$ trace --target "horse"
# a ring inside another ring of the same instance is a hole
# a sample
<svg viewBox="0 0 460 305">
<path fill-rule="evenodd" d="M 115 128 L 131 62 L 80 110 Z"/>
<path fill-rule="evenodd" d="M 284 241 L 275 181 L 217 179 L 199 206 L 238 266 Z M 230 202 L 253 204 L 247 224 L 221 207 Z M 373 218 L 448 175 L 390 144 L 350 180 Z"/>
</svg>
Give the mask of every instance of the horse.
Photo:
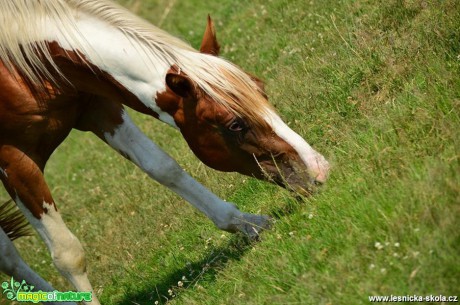
<svg viewBox="0 0 460 305">
<path fill-rule="evenodd" d="M 194 154 L 207 166 L 220 171 L 232 171 L 274 183 L 305 195 L 315 192 L 328 178 L 329 165 L 325 158 L 283 122 L 269 102 L 262 81 L 219 56 L 220 48 L 212 21 L 209 16 L 200 49 L 195 51 L 190 45 L 154 26 L 120 6 L 107 0 L 0 0 L 0 139 L 0 178 L 6 190 L 22 213 L 48 247 L 55 267 L 79 291 L 93 291 L 87 276 L 84 251 L 81 244 L 64 223 L 43 175 L 46 164 L 51 154 L 64 140 L 72 129 L 91 132 L 154 179 L 190 203 L 209 218 L 220 229 L 231 232 L 241 232 L 253 238 L 271 225 L 269 216 L 243 213 L 232 203 L 225 202 L 191 177 L 165 152 L 145 135 L 131 120 L 125 107 L 157 119 L 179 130 Z M 0 271 L 10 275 L 18 275 L 18 268 L 24 268 L 24 263 L 6 234 L 0 234 Z M 51 287 L 30 269 L 19 275 L 38 286 Z M 85 304 L 100 304 L 94 294 L 93 299 Z"/>
</svg>

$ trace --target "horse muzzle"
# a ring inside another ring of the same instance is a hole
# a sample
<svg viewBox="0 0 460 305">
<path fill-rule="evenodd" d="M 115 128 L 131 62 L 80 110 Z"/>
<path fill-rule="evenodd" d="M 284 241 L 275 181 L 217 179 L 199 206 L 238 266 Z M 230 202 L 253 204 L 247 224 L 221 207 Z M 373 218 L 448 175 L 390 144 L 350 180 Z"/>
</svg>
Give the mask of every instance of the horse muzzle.
<svg viewBox="0 0 460 305">
<path fill-rule="evenodd" d="M 323 156 L 318 154 L 317 159 L 312 165 L 306 167 L 305 163 L 300 160 L 285 160 L 274 162 L 260 162 L 260 166 L 264 174 L 264 180 L 266 180 L 281 186 L 295 193 L 305 196 L 309 196 L 317 192 L 327 180 L 329 173 L 330 166 Z"/>
</svg>

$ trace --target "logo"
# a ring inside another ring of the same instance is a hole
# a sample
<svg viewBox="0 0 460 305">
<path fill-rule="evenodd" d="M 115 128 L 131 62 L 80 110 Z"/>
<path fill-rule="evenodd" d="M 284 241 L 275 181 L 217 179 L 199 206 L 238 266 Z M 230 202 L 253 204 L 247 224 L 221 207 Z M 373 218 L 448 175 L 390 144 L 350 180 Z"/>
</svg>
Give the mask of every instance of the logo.
<svg viewBox="0 0 460 305">
<path fill-rule="evenodd" d="M 35 287 L 32 285 L 28 285 L 25 280 L 21 280 L 23 282 L 15 281 L 13 277 L 9 282 L 6 281 L 1 284 L 3 291 L 2 295 L 4 295 L 8 300 L 22 302 L 30 302 L 34 303 L 43 302 L 79 302 L 84 301 L 88 302 L 92 300 L 92 292 L 75 292 L 71 291 L 65 292 L 60 292 L 56 290 L 51 292 L 33 291 Z"/>
</svg>

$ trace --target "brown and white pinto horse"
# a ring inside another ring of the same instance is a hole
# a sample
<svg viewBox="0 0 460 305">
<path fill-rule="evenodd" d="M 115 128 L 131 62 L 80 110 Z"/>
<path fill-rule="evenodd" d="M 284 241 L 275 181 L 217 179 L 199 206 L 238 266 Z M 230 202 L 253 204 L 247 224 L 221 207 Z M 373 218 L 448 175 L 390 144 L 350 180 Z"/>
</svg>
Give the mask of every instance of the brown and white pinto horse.
<svg viewBox="0 0 460 305">
<path fill-rule="evenodd" d="M 154 117 L 178 129 L 198 158 L 210 167 L 223 171 L 235 171 L 279 184 L 297 191 L 308 193 L 327 179 L 328 162 L 284 123 L 269 104 L 261 82 L 218 56 L 219 48 L 212 23 L 209 18 L 200 52 L 108 1 L 74 0 L 0 0 L 0 158 L 0 178 L 11 197 L 47 245 L 57 268 L 79 291 L 93 291 L 87 277 L 83 248 L 77 238 L 68 230 L 59 213 L 43 175 L 45 165 L 51 154 L 73 128 L 92 132 L 148 174 L 192 204 L 213 221 L 219 229 L 235 232 L 240 231 L 252 236 L 269 225 L 268 217 L 240 212 L 233 204 L 223 201 L 182 170 L 177 163 L 138 129 L 125 110 L 125 106 Z M 25 279 L 39 287 L 51 287 L 25 266 L 8 237 L 0 232 L 0 271 Z M 100 304 L 94 295 L 91 304 Z"/>
</svg>

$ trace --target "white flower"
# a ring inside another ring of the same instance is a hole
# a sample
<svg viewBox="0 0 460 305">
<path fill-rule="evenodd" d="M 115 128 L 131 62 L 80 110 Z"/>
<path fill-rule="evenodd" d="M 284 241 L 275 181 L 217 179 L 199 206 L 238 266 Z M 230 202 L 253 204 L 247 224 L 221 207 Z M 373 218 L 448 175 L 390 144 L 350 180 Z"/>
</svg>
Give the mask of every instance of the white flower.
<svg viewBox="0 0 460 305">
<path fill-rule="evenodd" d="M 384 246 L 379 242 L 375 242 L 374 247 L 378 250 L 380 250 L 384 248 Z"/>
<path fill-rule="evenodd" d="M 396 247 L 400 247 L 400 244 L 401 243 L 397 242 L 393 245 Z"/>
</svg>

